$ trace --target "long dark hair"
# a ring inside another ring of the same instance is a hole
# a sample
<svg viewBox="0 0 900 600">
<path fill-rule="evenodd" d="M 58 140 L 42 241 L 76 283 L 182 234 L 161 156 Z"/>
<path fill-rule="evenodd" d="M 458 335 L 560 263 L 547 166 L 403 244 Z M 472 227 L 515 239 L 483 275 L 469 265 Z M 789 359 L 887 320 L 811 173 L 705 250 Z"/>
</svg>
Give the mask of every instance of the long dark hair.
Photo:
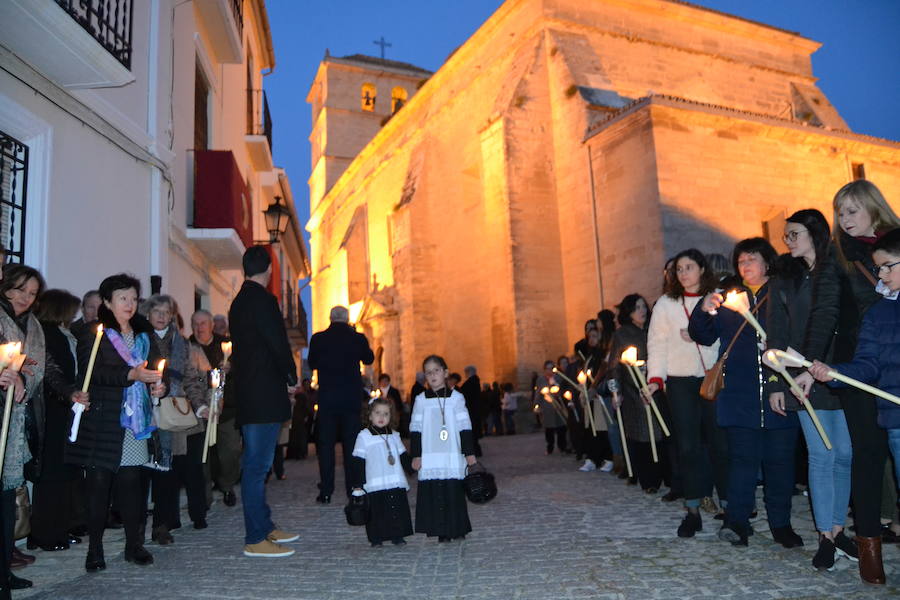
<svg viewBox="0 0 900 600">
<path fill-rule="evenodd" d="M 805 227 L 812 241 L 815 254 L 815 266 L 820 265 L 828 253 L 831 240 L 831 233 L 829 229 L 829 225 L 825 217 L 819 210 L 813 209 L 804 209 L 795 212 L 786 219 L 787 222 L 799 224 Z"/>
<path fill-rule="evenodd" d="M 670 273 L 666 278 L 666 288 L 663 292 L 671 298 L 676 299 L 683 297 L 685 295 L 685 291 L 677 276 L 677 267 L 678 263 L 681 258 L 688 258 L 697 264 L 701 271 L 699 294 L 705 295 L 714 290 L 717 284 L 717 279 L 716 275 L 710 267 L 704 254 L 695 248 L 689 248 L 680 252 L 673 258 L 669 269 Z"/>
<path fill-rule="evenodd" d="M 0 283 L 0 297 L 6 302 L 6 293 L 13 289 L 21 289 L 29 279 L 35 279 L 38 285 L 35 301 L 30 308 L 32 311 L 36 309 L 36 305 L 44 291 L 46 287 L 45 280 L 38 270 L 30 266 L 19 264 L 8 264 L 3 267 L 3 279 Z"/>
<path fill-rule="evenodd" d="M 634 293 L 625 296 L 617 308 L 619 312 L 617 318 L 620 325 L 627 325 L 634 324 L 631 317 L 631 313 L 635 311 L 638 301 L 643 300 L 647 309 L 647 317 L 644 324 L 644 329 L 648 326 L 650 319 L 650 307 L 646 300 L 640 294 Z"/>
</svg>

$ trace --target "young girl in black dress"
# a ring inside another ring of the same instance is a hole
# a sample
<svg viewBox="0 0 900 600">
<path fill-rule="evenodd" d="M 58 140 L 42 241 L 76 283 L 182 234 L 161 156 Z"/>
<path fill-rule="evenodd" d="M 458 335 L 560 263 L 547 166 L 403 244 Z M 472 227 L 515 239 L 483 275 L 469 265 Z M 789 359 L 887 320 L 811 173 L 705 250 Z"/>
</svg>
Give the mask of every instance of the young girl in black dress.
<svg viewBox="0 0 900 600">
<path fill-rule="evenodd" d="M 398 433 L 390 428 L 392 413 L 391 399 L 384 397 L 377 397 L 370 401 L 368 409 L 368 427 L 359 432 L 353 451 L 353 495 L 367 493 L 371 515 L 366 525 L 367 537 L 373 547 L 381 546 L 384 541 L 389 540 L 396 545 L 406 544 L 403 538 L 413 534 L 411 515 L 407 498 L 408 484 L 404 471 L 410 469 L 410 460 Z"/>
<path fill-rule="evenodd" d="M 416 398 L 410 424 L 412 468 L 418 471 L 418 482 L 415 530 L 428 536 L 437 536 L 441 542 L 464 538 L 471 530 L 463 484 L 467 464 L 472 466 L 476 462 L 472 426 L 463 395 L 447 386 L 448 368 L 443 358 L 433 355 L 425 359 L 423 368 L 429 387 Z"/>
</svg>

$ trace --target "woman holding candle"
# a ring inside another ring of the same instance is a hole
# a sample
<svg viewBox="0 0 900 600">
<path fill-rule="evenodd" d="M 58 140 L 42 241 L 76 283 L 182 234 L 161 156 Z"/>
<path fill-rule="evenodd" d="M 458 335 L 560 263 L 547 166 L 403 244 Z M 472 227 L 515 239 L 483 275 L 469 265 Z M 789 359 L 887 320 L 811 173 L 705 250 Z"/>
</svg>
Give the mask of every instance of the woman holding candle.
<svg viewBox="0 0 900 600">
<path fill-rule="evenodd" d="M 621 362 L 621 355 L 627 348 L 635 347 L 638 360 L 647 360 L 647 327 L 650 316 L 647 301 L 639 294 L 629 294 L 619 305 L 618 319 L 620 326 L 613 336 L 609 361 L 610 375 L 618 382 L 620 391 L 618 397 L 621 404 L 621 412 L 636 479 L 646 494 L 657 494 L 664 478 L 663 466 L 666 460 L 665 445 L 659 423 L 655 419 L 649 422 L 646 416 L 647 401 L 628 372 L 629 367 Z M 657 446 L 657 461 L 653 459 L 651 435 Z"/>
<path fill-rule="evenodd" d="M 170 531 L 181 527 L 179 499 L 182 485 L 186 488 L 189 514 L 195 529 L 206 529 L 207 502 L 202 459 L 205 427 L 199 422 L 194 428 L 184 431 L 159 431 L 159 440 L 165 464 L 170 470 L 156 470 L 151 471 L 152 496 L 154 504 L 151 539 L 163 546 L 175 542 Z M 209 410 L 207 378 L 209 366 L 199 349 L 192 348 L 178 330 L 173 299 L 167 295 L 156 294 L 151 296 L 141 304 L 140 313 L 147 318 L 153 328 L 161 358 L 166 360 L 165 372 L 169 396 L 187 397 L 194 412 Z M 197 367 L 207 367 L 201 372 Z"/>
<path fill-rule="evenodd" d="M 0 512 L 3 528 L 3 566 L 7 568 L 12 562 L 21 567 L 34 559 L 17 552 L 14 547 L 14 527 L 16 519 L 16 489 L 25 483 L 25 466 L 34 456 L 40 457 L 43 438 L 43 394 L 40 387 L 43 380 L 46 360 L 45 341 L 40 324 L 32 311 L 35 301 L 45 289 L 44 279 L 36 269 L 22 265 L 6 265 L 3 269 L 3 279 L 0 283 L 0 336 L 3 342 L 17 342 L 21 344 L 19 351 L 30 359 L 28 370 L 18 373 L 7 365 L 2 376 L 3 387 L 15 386 L 15 403 L 11 409 L 6 449 L 3 462 L 2 489 L 0 496 Z M 10 589 L 19 589 L 31 586 L 31 581 L 9 574 Z M 26 426 L 28 412 L 34 426 L 29 433 Z M 36 461 L 31 465 L 38 467 Z"/>
<path fill-rule="evenodd" d="M 765 500 L 770 528 L 775 541 L 788 548 L 803 545 L 802 539 L 791 528 L 791 499 L 794 483 L 794 453 L 797 440 L 798 421 L 795 413 L 781 415 L 772 410 L 768 400 L 766 380 L 773 372 L 763 368 L 761 360 L 761 335 L 752 327 L 746 324 L 745 316 L 723 305 L 724 297 L 712 291 L 691 312 L 688 329 L 691 338 L 699 344 L 709 346 L 719 341 L 720 359 L 731 344 L 725 363 L 724 386 L 718 396 L 716 404 L 718 425 L 726 429 L 729 457 L 725 522 L 718 536 L 737 546 L 746 546 L 751 532 L 749 518 L 754 508 L 758 474 L 762 466 L 765 483 Z M 769 298 L 769 279 L 777 255 L 769 242 L 762 238 L 749 238 L 737 243 L 731 256 L 739 278 L 722 287 L 746 294 L 760 324 L 765 328 L 767 321 L 765 310 L 759 310 Z"/>
<path fill-rule="evenodd" d="M 850 494 L 850 477 L 852 450 L 846 419 L 838 395 L 820 383 L 809 388 L 808 401 L 815 411 L 832 446 L 827 449 L 810 415 L 790 392 L 788 383 L 778 377 L 774 382 L 770 376 L 769 402 L 776 413 L 786 416 L 786 411 L 797 412 L 808 449 L 809 482 L 816 527 L 819 533 L 818 550 L 812 561 L 814 567 L 820 570 L 833 570 L 836 555 L 845 556 L 855 561 L 858 555 L 856 545 L 843 534 Z M 779 275 L 770 281 L 771 295 L 769 307 L 769 348 L 785 350 L 789 347 L 803 350 L 808 329 L 815 324 L 809 322 L 813 280 L 830 253 L 830 238 L 828 222 L 819 210 L 809 209 L 796 212 L 786 219 L 783 239 L 791 254 L 780 259 Z M 833 340 L 827 346 L 823 360 L 830 361 L 835 351 Z"/>
<path fill-rule="evenodd" d="M 102 542 L 111 492 L 113 486 L 124 524 L 126 538 L 125 560 L 140 565 L 152 564 L 154 558 L 143 546 L 142 514 L 143 500 L 142 467 L 152 462 L 148 440 L 153 430 L 150 417 L 150 395 L 161 397 L 166 393 L 161 374 L 154 367 L 161 357 L 152 325 L 137 313 L 140 282 L 125 273 L 105 278 L 99 289 L 102 301 L 97 315 L 103 329 L 92 372 L 86 372 L 95 340 L 95 331 L 85 331 L 77 343 L 79 378 L 89 381 L 91 408 L 83 414 L 77 440 L 66 447 L 66 462 L 85 467 L 87 483 L 89 546 L 84 568 L 90 573 L 106 568 Z"/>
<path fill-rule="evenodd" d="M 832 232 L 835 252 L 823 261 L 814 286 L 806 342 L 800 351 L 811 359 L 824 357 L 830 347 L 834 348 L 833 362 L 850 362 L 856 349 L 862 317 L 882 296 L 876 291 L 876 278 L 872 273 L 873 263 L 871 253 L 874 243 L 888 231 L 900 226 L 900 219 L 890 207 L 879 189 L 869 181 L 857 180 L 843 186 L 834 196 Z M 860 559 L 860 576 L 866 582 L 878 584 L 886 583 L 881 556 L 881 498 L 888 448 L 886 431 L 878 426 L 875 396 L 851 387 L 839 390 L 839 396 L 846 420 L 853 449 L 851 472 L 851 493 Z M 812 376 L 804 373 L 796 379 L 803 388 L 812 384 Z"/>
<path fill-rule="evenodd" d="M 561 454 L 572 453 L 567 447 L 566 430 L 566 422 L 552 403 L 547 401 L 541 392 L 542 388 L 548 388 L 552 386 L 560 386 L 564 380 L 554 373 L 555 366 L 552 360 L 546 360 L 543 366 L 543 374 L 537 378 L 535 382 L 536 394 L 535 399 L 541 415 L 541 422 L 544 429 L 546 444 L 546 455 L 552 454 L 554 449 L 554 441 Z M 560 391 L 554 402 L 565 402 L 562 395 L 564 390 L 560 387 Z"/>
<path fill-rule="evenodd" d="M 700 397 L 700 388 L 706 369 L 713 367 L 718 356 L 719 342 L 703 347 L 692 340 L 688 334 L 689 316 L 703 296 L 715 290 L 718 281 L 700 251 L 692 248 L 678 253 L 673 260 L 673 274 L 662 296 L 657 301 L 649 324 L 647 369 L 651 394 L 665 387 L 670 411 L 674 440 L 680 466 L 687 513 L 677 531 L 679 537 L 691 537 L 703 528 L 699 508 L 715 513 L 718 509 L 712 498 L 713 485 L 717 489 L 720 503 L 727 504 L 727 444 L 724 431 L 716 424 L 715 405 Z"/>
</svg>

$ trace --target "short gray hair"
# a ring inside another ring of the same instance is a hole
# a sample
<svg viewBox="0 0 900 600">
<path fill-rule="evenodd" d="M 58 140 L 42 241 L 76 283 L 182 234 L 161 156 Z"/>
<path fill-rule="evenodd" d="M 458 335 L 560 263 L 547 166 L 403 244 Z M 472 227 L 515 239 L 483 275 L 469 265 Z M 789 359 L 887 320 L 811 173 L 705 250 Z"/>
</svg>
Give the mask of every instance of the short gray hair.
<svg viewBox="0 0 900 600">
<path fill-rule="evenodd" d="M 330 322 L 336 322 L 349 323 L 349 312 L 347 308 L 343 306 L 338 305 L 333 307 L 330 312 Z"/>
<path fill-rule="evenodd" d="M 213 316 L 211 312 L 205 309 L 198 309 L 193 313 L 191 318 L 192 320 L 196 317 L 201 316 L 205 316 L 209 318 L 211 322 L 214 320 Z"/>
<path fill-rule="evenodd" d="M 156 307 L 166 304 L 172 314 L 172 318 L 175 319 L 176 305 L 174 300 L 171 296 L 163 294 L 156 294 L 152 295 L 141 303 L 139 311 L 142 316 L 147 317 Z"/>
</svg>

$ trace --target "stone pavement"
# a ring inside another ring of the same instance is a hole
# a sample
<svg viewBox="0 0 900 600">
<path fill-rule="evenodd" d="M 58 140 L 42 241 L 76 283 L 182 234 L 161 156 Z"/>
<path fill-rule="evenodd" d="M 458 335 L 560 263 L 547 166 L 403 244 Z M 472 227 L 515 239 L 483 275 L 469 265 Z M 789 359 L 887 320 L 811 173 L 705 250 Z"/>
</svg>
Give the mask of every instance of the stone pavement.
<svg viewBox="0 0 900 600">
<path fill-rule="evenodd" d="M 13 598 L 119 600 L 132 598 L 197 599 L 428 599 L 432 598 L 499 599 L 598 598 L 602 599 L 759 598 L 824 599 L 879 598 L 900 597 L 900 547 L 884 548 L 889 586 L 871 587 L 861 584 L 855 566 L 841 559 L 833 573 L 818 573 L 810 566 L 815 540 L 806 498 L 795 497 L 795 527 L 808 546 L 787 551 L 771 541 L 765 519 L 758 520 L 749 548 L 736 549 L 714 537 L 719 522 L 704 518 L 704 531 L 694 539 L 681 540 L 674 535 L 683 510 L 647 496 L 607 473 L 579 473 L 571 456 L 544 456 L 542 434 L 484 439 L 484 464 L 497 475 L 500 495 L 486 506 L 469 505 L 474 530 L 465 541 L 441 544 L 418 534 L 404 547 L 369 548 L 363 529 L 346 526 L 341 501 L 324 507 L 313 503 L 317 473 L 315 460 L 287 461 L 287 481 L 270 481 L 268 493 L 276 520 L 284 529 L 302 533 L 294 556 L 284 559 L 249 559 L 241 555 L 243 530 L 240 506 L 229 508 L 218 502 L 212 507 L 207 530 L 193 531 L 186 513 L 182 520 L 188 527 L 175 532 L 176 544 L 165 547 L 147 545 L 157 560 L 152 567 L 138 567 L 124 562 L 121 531 L 106 532 L 107 571 L 89 576 L 83 570 L 85 546 L 59 553 L 37 552 L 38 563 L 16 573 L 34 580 L 35 588 L 14 593 Z"/>
</svg>

